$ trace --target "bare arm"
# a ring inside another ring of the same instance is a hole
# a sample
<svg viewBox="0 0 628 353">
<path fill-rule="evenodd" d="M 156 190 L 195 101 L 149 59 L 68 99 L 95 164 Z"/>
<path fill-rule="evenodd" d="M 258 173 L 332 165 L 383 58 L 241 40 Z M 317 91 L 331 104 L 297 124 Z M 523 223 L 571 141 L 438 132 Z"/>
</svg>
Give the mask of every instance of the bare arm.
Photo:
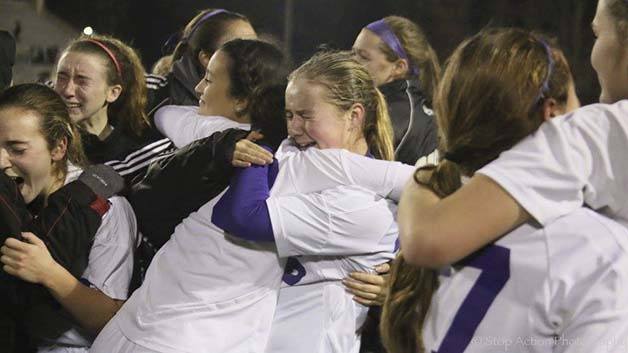
<svg viewBox="0 0 628 353">
<path fill-rule="evenodd" d="M 8 273 L 29 282 L 40 284 L 47 288 L 56 300 L 86 329 L 92 333 L 97 334 L 121 307 L 124 301 L 113 299 L 98 290 L 86 286 L 80 282 L 65 269 L 53 260 L 43 242 L 32 233 L 22 233 L 27 242 L 23 242 L 13 238 L 8 238 L 1 250 L 2 256 L 3 269 Z"/>
<path fill-rule="evenodd" d="M 497 239 L 503 234 L 530 219 L 529 214 L 503 189 L 489 178 L 477 173 L 466 185 L 448 197 L 440 199 L 432 191 L 410 179 L 406 185 L 398 208 L 398 222 L 404 259 L 413 265 L 431 267 L 437 267 L 456 262 Z"/>
</svg>

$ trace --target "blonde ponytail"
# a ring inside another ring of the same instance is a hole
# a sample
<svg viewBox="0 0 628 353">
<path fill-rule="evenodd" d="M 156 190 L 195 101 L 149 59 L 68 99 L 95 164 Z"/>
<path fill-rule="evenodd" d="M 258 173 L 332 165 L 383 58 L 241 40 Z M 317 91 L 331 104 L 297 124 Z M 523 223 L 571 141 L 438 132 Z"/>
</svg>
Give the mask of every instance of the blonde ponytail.
<svg viewBox="0 0 628 353">
<path fill-rule="evenodd" d="M 376 94 L 374 118 L 371 122 L 366 122 L 365 137 L 370 148 L 375 149 L 374 152 L 379 159 L 386 160 L 394 160 L 393 128 L 389 114 L 387 104 L 384 95 L 376 88 Z"/>
</svg>

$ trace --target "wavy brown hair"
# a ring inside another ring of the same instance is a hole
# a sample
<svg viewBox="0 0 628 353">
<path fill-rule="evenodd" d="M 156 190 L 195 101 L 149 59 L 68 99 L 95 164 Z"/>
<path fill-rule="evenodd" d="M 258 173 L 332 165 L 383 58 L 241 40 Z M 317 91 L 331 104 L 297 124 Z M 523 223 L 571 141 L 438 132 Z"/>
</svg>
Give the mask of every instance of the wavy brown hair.
<svg viewBox="0 0 628 353">
<path fill-rule="evenodd" d="M 475 171 L 493 160 L 540 126 L 543 120 L 542 104 L 545 99 L 554 98 L 560 106 L 566 104 L 568 88 L 572 81 L 567 62 L 558 48 L 553 46 L 550 52 L 555 65 L 549 77 L 550 67 L 546 46 L 547 40 L 531 32 L 519 29 L 486 29 L 466 40 L 456 49 L 448 61 L 443 76 L 435 94 L 435 107 L 438 120 L 443 153 L 456 156 L 456 163 L 446 158 L 437 164 L 419 168 L 414 181 L 431 189 L 441 198 L 449 195 L 461 187 L 461 175 L 472 175 Z M 432 297 L 437 285 L 437 273 L 431 269 L 410 267 L 398 256 L 392 268 L 389 293 L 384 304 L 380 329 L 386 347 L 390 353 L 423 352 L 422 331 Z M 546 89 L 542 88 L 547 78 L 549 82 Z M 432 173 L 420 173 L 424 170 Z"/>
</svg>

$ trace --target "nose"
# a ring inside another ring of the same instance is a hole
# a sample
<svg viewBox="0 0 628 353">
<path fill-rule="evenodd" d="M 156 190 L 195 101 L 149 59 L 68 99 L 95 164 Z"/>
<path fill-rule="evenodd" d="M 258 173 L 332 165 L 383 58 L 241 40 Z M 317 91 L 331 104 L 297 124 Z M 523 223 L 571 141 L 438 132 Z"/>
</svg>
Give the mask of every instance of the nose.
<svg viewBox="0 0 628 353">
<path fill-rule="evenodd" d="M 200 95 L 202 95 L 206 86 L 205 80 L 204 78 L 199 81 L 199 82 L 195 87 L 195 92 L 199 94 Z"/>
<path fill-rule="evenodd" d="M 287 126 L 288 134 L 293 137 L 302 135 L 303 133 L 304 123 L 303 119 L 297 116 L 293 116 L 292 118 L 288 119 L 287 120 Z"/>
<path fill-rule="evenodd" d="M 0 148 L 0 169 L 4 170 L 3 171 L 11 167 L 11 164 L 8 151 L 4 148 Z"/>
<path fill-rule="evenodd" d="M 55 84 L 55 91 L 65 98 L 73 97 L 75 94 L 75 86 L 72 80 L 58 80 Z"/>
</svg>

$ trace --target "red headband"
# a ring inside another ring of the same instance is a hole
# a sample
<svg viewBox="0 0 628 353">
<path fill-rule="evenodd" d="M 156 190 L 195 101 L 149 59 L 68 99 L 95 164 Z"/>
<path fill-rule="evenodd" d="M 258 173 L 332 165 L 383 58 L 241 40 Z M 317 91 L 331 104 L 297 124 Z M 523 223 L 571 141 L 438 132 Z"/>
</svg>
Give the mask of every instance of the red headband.
<svg viewBox="0 0 628 353">
<path fill-rule="evenodd" d="M 121 69 L 120 65 L 112 51 L 100 41 L 93 39 L 89 38 L 91 39 L 86 39 L 84 40 L 93 43 L 97 45 L 104 50 L 113 62 L 116 68 L 117 73 L 120 78 L 122 77 L 121 73 Z"/>
</svg>

